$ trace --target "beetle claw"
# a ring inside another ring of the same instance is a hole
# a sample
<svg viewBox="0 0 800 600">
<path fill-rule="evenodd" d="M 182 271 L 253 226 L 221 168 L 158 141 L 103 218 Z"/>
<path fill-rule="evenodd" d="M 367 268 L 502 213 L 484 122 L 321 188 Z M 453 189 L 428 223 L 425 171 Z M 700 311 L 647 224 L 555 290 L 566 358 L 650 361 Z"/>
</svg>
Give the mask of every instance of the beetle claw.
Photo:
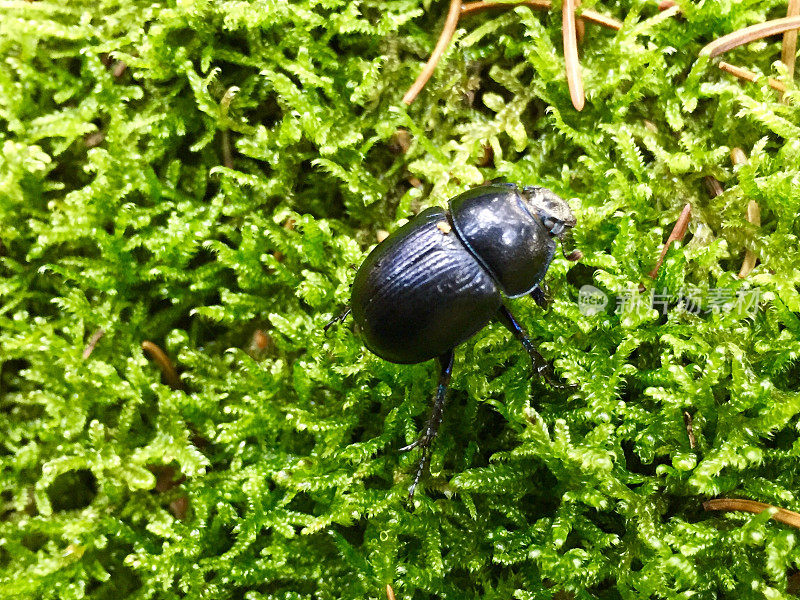
<svg viewBox="0 0 800 600">
<path fill-rule="evenodd" d="M 575 384 L 567 384 L 558 382 L 553 376 L 552 366 L 548 363 L 543 363 L 545 364 L 535 366 L 538 375 L 543 378 L 550 387 L 556 390 L 570 390 L 577 389 L 579 386 Z"/>
<path fill-rule="evenodd" d="M 428 466 L 430 457 L 429 454 L 429 447 L 425 446 L 423 448 L 422 455 L 418 464 L 414 479 L 408 490 L 408 496 L 409 500 L 413 500 L 416 488 L 420 481 L 423 474 Z"/>
<path fill-rule="evenodd" d="M 410 444 L 399 449 L 402 452 L 409 451 L 417 447 L 421 448 L 421 455 L 412 483 L 408 489 L 408 499 L 413 500 L 414 494 L 423 474 L 427 468 L 429 461 L 429 450 L 433 438 L 427 432 Z"/>
<path fill-rule="evenodd" d="M 348 307 L 340 314 L 335 316 L 324 325 L 322 329 L 326 335 L 329 330 L 334 324 L 343 322 L 346 317 L 350 314 L 352 308 Z"/>
<path fill-rule="evenodd" d="M 547 383 L 551 387 L 556 390 L 565 391 L 577 389 L 579 386 L 575 384 L 565 384 L 556 382 L 550 378 L 546 378 Z"/>
</svg>

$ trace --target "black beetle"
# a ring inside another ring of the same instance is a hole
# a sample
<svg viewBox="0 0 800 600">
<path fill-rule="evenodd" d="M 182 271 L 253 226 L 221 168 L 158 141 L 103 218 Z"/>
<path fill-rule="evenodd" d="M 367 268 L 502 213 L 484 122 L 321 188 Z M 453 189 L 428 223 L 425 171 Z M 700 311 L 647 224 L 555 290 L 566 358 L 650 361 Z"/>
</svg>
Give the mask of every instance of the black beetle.
<svg viewBox="0 0 800 600">
<path fill-rule="evenodd" d="M 343 319 L 350 311 L 367 348 L 383 359 L 397 363 L 418 363 L 437 357 L 441 368 L 437 392 L 429 421 L 418 440 L 402 449 L 422 448 L 422 456 L 409 493 L 411 498 L 429 459 L 429 449 L 440 425 L 454 360 L 454 348 L 475 334 L 495 318 L 505 325 L 523 345 L 530 356 L 537 372 L 554 385 L 548 374 L 549 367 L 503 301 L 503 296 L 512 298 L 530 294 L 541 306 L 545 305 L 544 294 L 539 285 L 553 258 L 556 247 L 555 238 L 562 239 L 576 221 L 567 203 L 550 190 L 539 187 L 518 187 L 513 183 L 483 185 L 450 199 L 448 210 L 434 206 L 422 212 L 375 247 L 359 268 L 352 285 L 350 308 L 334 321 Z M 577 261 L 582 254 L 575 250 L 567 258 Z"/>
</svg>

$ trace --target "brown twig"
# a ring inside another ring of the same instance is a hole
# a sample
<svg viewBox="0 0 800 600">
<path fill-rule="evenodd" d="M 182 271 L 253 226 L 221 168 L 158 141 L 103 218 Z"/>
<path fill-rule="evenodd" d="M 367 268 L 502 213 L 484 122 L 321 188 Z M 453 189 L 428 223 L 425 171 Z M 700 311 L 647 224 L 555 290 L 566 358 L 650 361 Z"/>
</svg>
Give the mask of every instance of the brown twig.
<svg viewBox="0 0 800 600">
<path fill-rule="evenodd" d="M 386 587 L 387 600 L 396 600 L 393 588 L 392 589 L 391 585 L 387 584 Z"/>
<path fill-rule="evenodd" d="M 483 0 L 464 3 L 461 7 L 462 16 L 490 9 L 510 9 L 519 6 L 525 6 L 532 9 L 548 10 L 552 7 L 550 0 L 520 0 L 516 2 L 499 2 L 492 0 Z"/>
<path fill-rule="evenodd" d="M 744 28 L 718 38 L 701 49 L 700 54 L 713 58 L 729 50 L 759 39 L 791 30 L 800 28 L 800 15 L 772 20 Z"/>
<path fill-rule="evenodd" d="M 708 511 L 712 510 L 729 511 L 744 511 L 758 514 L 768 509 L 775 509 L 777 512 L 771 516 L 774 520 L 800 529 L 800 513 L 759 502 L 745 499 L 732 499 L 722 498 L 720 499 L 713 499 L 703 503 L 703 508 Z"/>
<path fill-rule="evenodd" d="M 577 17 L 576 22 L 576 41 L 579 46 L 582 44 L 584 36 L 585 30 L 585 25 L 583 19 Z M 581 0 L 574 0 L 574 5 L 577 12 L 581 4 Z"/>
<path fill-rule="evenodd" d="M 479 1 L 469 2 L 463 4 L 461 10 L 464 16 L 492 9 L 511 9 L 520 6 L 524 6 L 532 9 L 547 10 L 551 9 L 552 3 L 548 0 L 520 0 L 512 2 L 500 2 L 493 0 L 483 0 Z M 615 30 L 620 30 L 622 27 L 622 22 L 614 18 L 590 9 L 586 9 L 579 12 L 581 18 L 599 25 Z"/>
<path fill-rule="evenodd" d="M 592 10 L 588 9 L 581 11 L 581 17 L 596 24 L 618 31 L 622 28 L 623 24 L 622 22 L 614 18 Z"/>
<path fill-rule="evenodd" d="M 105 134 L 101 131 L 97 131 L 87 134 L 84 138 L 84 143 L 87 148 L 93 148 L 99 146 L 103 142 L 105 138 Z"/>
<path fill-rule="evenodd" d="M 224 166 L 229 169 L 233 169 L 234 165 L 230 141 L 229 130 L 226 128 L 221 130 L 222 161 Z"/>
<path fill-rule="evenodd" d="M 149 356 L 153 360 L 157 363 L 168 385 L 174 389 L 181 389 L 181 383 L 173 363 L 160 347 L 152 342 L 146 340 L 142 342 L 142 348 Z"/>
<path fill-rule="evenodd" d="M 412 103 L 427 83 L 450 42 L 455 32 L 460 16 L 472 14 L 490 9 L 509 9 L 518 6 L 526 6 L 533 9 L 549 10 L 552 5 L 550 0 L 521 0 L 514 2 L 500 2 L 492 0 L 482 0 L 464 3 L 459 0 L 451 0 L 447 18 L 436 45 L 425 65 L 415 81 L 403 97 L 403 102 L 408 105 Z M 580 11 L 577 23 L 575 16 L 575 8 L 580 4 L 580 0 L 565 0 L 571 7 L 571 15 L 572 31 L 570 36 L 575 42 L 574 56 L 577 63 L 577 39 L 583 36 L 583 19 L 611 29 L 620 30 L 623 22 L 590 9 Z M 583 107 L 584 103 L 582 82 L 579 69 L 570 75 L 574 65 L 567 64 L 567 74 L 573 104 L 580 111 Z M 575 90 L 580 90 L 580 100 L 576 102 Z M 575 77 L 577 77 L 578 87 L 575 87 Z M 565 41 L 565 53 L 569 45 Z"/>
<path fill-rule="evenodd" d="M 738 273 L 739 278 L 745 278 L 752 270 L 755 266 L 757 259 L 757 255 L 751 248 L 747 248 L 745 256 L 739 274 Z M 761 222 L 760 215 L 760 208 L 758 204 L 755 200 L 750 199 L 747 208 L 747 218 L 750 223 L 756 226 L 760 226 Z"/>
<path fill-rule="evenodd" d="M 722 70 L 735 76 L 738 78 L 753 82 L 757 80 L 759 76 L 750 70 L 722 61 L 717 66 Z M 768 83 L 772 88 L 785 93 L 786 88 L 783 83 L 773 78 L 768 78 Z"/>
<path fill-rule="evenodd" d="M 116 78 L 121 77 L 127 68 L 127 64 L 123 61 L 117 61 L 112 68 L 112 75 Z"/>
<path fill-rule="evenodd" d="M 673 242 L 678 241 L 682 241 L 686 233 L 691 216 L 691 204 L 687 203 L 683 209 L 674 227 L 662 249 L 660 256 L 654 268 L 649 275 L 651 278 L 655 279 L 666 254 Z"/>
<path fill-rule="evenodd" d="M 106 332 L 101 328 L 96 330 L 89 340 L 88 344 L 84 350 L 82 356 L 84 360 L 88 359 L 92 353 L 98 342 Z"/>
<path fill-rule="evenodd" d="M 691 449 L 695 449 L 697 444 L 696 443 L 696 439 L 693 428 L 693 417 L 688 411 L 684 411 L 683 416 L 689 442 Z"/>
<path fill-rule="evenodd" d="M 584 91 L 578 54 L 575 13 L 575 0 L 564 0 L 562 8 L 562 21 L 563 47 L 566 69 L 566 74 L 571 100 L 576 110 L 581 111 L 585 103 Z"/>
<path fill-rule="evenodd" d="M 461 0 L 450 0 L 450 6 L 444 26 L 436 45 L 427 62 L 415 81 L 403 97 L 403 102 L 408 105 L 412 103 L 430 78 L 451 40 L 455 32 L 461 12 Z"/>
<path fill-rule="evenodd" d="M 730 152 L 732 164 L 735 166 L 740 166 L 746 164 L 748 160 L 746 154 L 742 149 L 738 147 L 733 147 Z"/>
<path fill-rule="evenodd" d="M 220 115 L 221 135 L 222 157 L 223 166 L 230 169 L 234 169 L 234 165 L 228 123 L 228 115 L 232 101 L 236 95 L 241 89 L 237 86 L 231 86 L 226 91 L 221 98 L 219 107 Z"/>
<path fill-rule="evenodd" d="M 674 0 L 660 0 L 658 3 L 658 7 L 659 11 L 663 11 L 673 7 L 677 6 L 677 2 Z"/>
<path fill-rule="evenodd" d="M 787 66 L 789 79 L 793 81 L 794 75 L 796 54 L 797 30 L 793 29 L 785 32 L 783 36 L 782 45 L 782 51 L 781 60 Z M 800 0 L 788 0 L 787 17 L 792 17 L 800 15 Z"/>
<path fill-rule="evenodd" d="M 703 179 L 704 184 L 711 198 L 715 198 L 723 193 L 722 185 L 719 180 L 712 176 L 705 176 Z"/>
</svg>

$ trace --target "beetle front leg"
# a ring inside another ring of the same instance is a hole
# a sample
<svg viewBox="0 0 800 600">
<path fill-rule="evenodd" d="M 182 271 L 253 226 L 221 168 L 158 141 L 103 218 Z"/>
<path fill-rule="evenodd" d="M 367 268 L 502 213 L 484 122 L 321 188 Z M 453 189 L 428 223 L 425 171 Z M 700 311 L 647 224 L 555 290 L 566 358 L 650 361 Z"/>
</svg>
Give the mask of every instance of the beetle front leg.
<svg viewBox="0 0 800 600">
<path fill-rule="evenodd" d="M 400 449 L 400 451 L 408 451 L 417 447 L 421 448 L 422 453 L 413 482 L 409 489 L 409 499 L 413 499 L 416 488 L 424 472 L 428 467 L 430 460 L 430 448 L 438 432 L 442 420 L 446 399 L 447 390 L 450 383 L 454 359 L 454 351 L 450 350 L 437 358 L 440 365 L 440 373 L 436 395 L 430 416 L 422 434 L 416 441 Z"/>
<path fill-rule="evenodd" d="M 557 383 L 552 376 L 552 367 L 537 350 L 525 331 L 510 311 L 505 305 L 501 305 L 499 313 L 499 319 L 502 324 L 513 333 L 516 338 L 521 342 L 529 355 L 532 361 L 534 369 L 539 376 L 543 377 L 550 386 L 556 389 L 566 389 L 572 386 Z"/>
</svg>

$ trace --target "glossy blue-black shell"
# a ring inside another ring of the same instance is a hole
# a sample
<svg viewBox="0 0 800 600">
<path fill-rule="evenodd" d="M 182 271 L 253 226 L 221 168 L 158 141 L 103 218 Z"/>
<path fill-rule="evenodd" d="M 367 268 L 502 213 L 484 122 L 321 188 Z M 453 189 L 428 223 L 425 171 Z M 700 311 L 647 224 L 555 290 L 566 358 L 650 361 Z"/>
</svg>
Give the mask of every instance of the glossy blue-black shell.
<svg viewBox="0 0 800 600">
<path fill-rule="evenodd" d="M 449 205 L 452 220 L 459 237 L 485 267 L 498 284 L 503 293 L 510 297 L 516 297 L 529 293 L 543 278 L 552 260 L 556 247 L 555 241 L 537 216 L 531 214 L 519 189 L 514 184 L 495 184 L 472 189 L 452 199 Z"/>
<path fill-rule="evenodd" d="M 440 356 L 465 341 L 484 327 L 497 313 L 501 304 L 501 294 L 495 282 L 483 266 L 459 239 L 445 211 L 440 208 L 429 208 L 393 233 L 372 251 L 358 270 L 351 291 L 351 307 L 354 320 L 367 348 L 380 357 L 395 363 L 418 363 Z"/>
</svg>

